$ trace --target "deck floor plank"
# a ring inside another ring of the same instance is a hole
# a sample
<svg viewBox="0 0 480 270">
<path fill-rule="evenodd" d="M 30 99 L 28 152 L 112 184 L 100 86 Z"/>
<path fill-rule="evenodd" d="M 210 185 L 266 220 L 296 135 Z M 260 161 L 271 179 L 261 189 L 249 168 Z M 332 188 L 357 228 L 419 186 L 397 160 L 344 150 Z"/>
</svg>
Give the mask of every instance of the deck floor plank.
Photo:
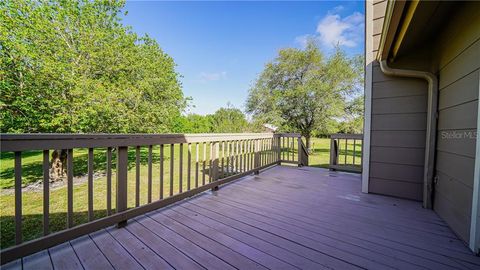
<svg viewBox="0 0 480 270">
<path fill-rule="evenodd" d="M 302 235 L 297 232 L 293 232 L 279 226 L 275 226 L 268 223 L 251 218 L 247 213 L 240 210 L 227 207 L 223 205 L 205 201 L 195 200 L 194 202 L 208 210 L 242 221 L 259 229 L 270 232 L 279 236 L 304 245 L 334 258 L 351 262 L 360 267 L 367 269 L 394 269 L 388 264 L 377 261 L 375 257 L 364 255 L 360 254 L 360 250 L 355 250 L 353 251 L 347 247 L 342 247 L 340 243 L 334 243 L 331 241 L 326 241 L 328 239 L 323 239 L 324 241 L 318 241 L 309 237 Z"/>
<path fill-rule="evenodd" d="M 5 270 L 21 270 L 22 268 L 22 259 L 18 259 L 13 261 L 12 261 L 3 265 L 1 265 L 0 269 Z"/>
<path fill-rule="evenodd" d="M 106 229 L 124 248 L 128 250 L 131 255 L 146 269 L 175 269 L 166 262 L 163 258 L 159 256 L 127 230 L 128 229 L 123 228 L 119 229 L 113 228 Z"/>
<path fill-rule="evenodd" d="M 159 255 L 167 261 L 173 268 L 178 269 L 204 269 L 203 267 L 184 254 L 154 233 L 148 228 L 136 221 L 130 223 L 126 229 L 134 235 L 146 245 L 150 247 L 155 253 Z"/>
<path fill-rule="evenodd" d="M 44 270 L 53 269 L 53 266 L 51 261 L 50 256 L 47 250 L 42 250 L 44 251 L 41 251 L 23 258 L 22 260 L 23 262 L 23 269 L 26 270 Z"/>
<path fill-rule="evenodd" d="M 204 267 L 208 269 L 224 270 L 235 269 L 235 268 L 202 248 L 196 245 L 187 239 L 171 230 L 163 225 L 156 222 L 150 218 L 140 218 L 136 220 L 157 235 L 185 254 Z"/>
<path fill-rule="evenodd" d="M 214 240 L 223 245 L 228 247 L 236 252 L 245 256 L 270 269 L 289 269 L 298 268 L 288 263 L 250 246 L 238 240 L 220 232 L 214 229 L 185 216 L 177 214 L 169 209 L 166 209 L 162 214 L 169 217 L 186 226 Z"/>
<path fill-rule="evenodd" d="M 320 232 L 326 236 L 354 243 L 355 245 L 367 247 L 387 256 L 393 256 L 418 265 L 422 265 L 426 267 L 437 269 L 447 269 L 451 267 L 458 267 L 459 263 L 454 260 L 438 254 L 414 247 L 401 244 L 374 236 L 362 233 L 358 233 L 345 226 L 331 225 L 316 221 L 300 215 L 296 212 L 286 210 L 286 209 L 278 210 L 258 203 L 252 199 L 237 201 L 232 194 L 222 194 L 216 195 L 223 199 L 221 202 L 227 204 L 271 218 L 281 222 L 286 222 L 315 233 Z"/>
<path fill-rule="evenodd" d="M 71 241 L 70 242 L 77 255 L 79 258 L 82 265 L 85 269 L 113 269 L 113 267 L 110 263 L 105 256 L 96 245 L 90 237 L 89 235 L 86 235 Z"/>
<path fill-rule="evenodd" d="M 119 243 L 105 230 L 101 230 L 91 234 L 90 235 L 92 239 L 115 269 L 125 270 L 130 269 L 144 269 L 125 248 Z"/>
<path fill-rule="evenodd" d="M 49 249 L 50 256 L 54 267 L 54 269 L 83 269 L 81 263 L 71 245 L 70 242 L 67 242 L 56 246 Z"/>
<path fill-rule="evenodd" d="M 444 223 L 420 222 L 422 218 L 414 214 L 403 216 L 399 213 L 392 210 L 388 211 L 384 208 L 371 207 L 363 203 L 360 196 L 348 193 L 332 192 L 329 187 L 323 189 L 331 191 L 324 194 L 313 190 L 315 184 L 311 183 L 296 184 L 290 183 L 285 187 L 279 184 L 284 181 L 278 181 L 273 182 L 265 181 L 266 176 L 259 176 L 253 181 L 249 181 L 235 186 L 250 193 L 266 195 L 277 200 L 286 199 L 293 205 L 300 205 L 304 207 L 315 207 L 321 204 L 323 210 L 335 211 L 339 215 L 348 216 L 349 218 L 364 219 L 368 220 L 373 223 L 379 223 L 406 230 L 417 231 L 424 233 L 433 233 L 443 235 L 457 239 L 451 231 Z M 317 185 L 321 184 L 323 179 L 319 179 Z M 351 212 L 352 207 L 356 210 Z"/>
<path fill-rule="evenodd" d="M 255 176 L 246 176 L 215 191 L 209 191 L 130 220 L 125 228 L 110 227 L 23 258 L 2 266 L 2 269 L 196 269 L 232 270 L 237 269 L 403 269 L 468 269 L 473 270 L 480 269 L 480 258 L 473 255 L 461 240 L 457 238 L 447 225 L 434 211 L 423 209 L 420 202 L 362 193 L 360 175 L 330 171 L 312 167 L 276 166 Z"/>
<path fill-rule="evenodd" d="M 301 269 L 322 269 L 327 267 L 325 267 L 308 259 L 291 252 L 287 250 L 244 232 L 231 227 L 208 217 L 200 215 L 196 212 L 184 207 L 176 207 L 171 209 L 178 213 L 178 214 L 187 216 L 218 231 L 245 243 L 264 252 L 283 260 Z"/>
<path fill-rule="evenodd" d="M 321 222 L 325 220 L 332 222 L 337 222 L 336 226 L 349 225 L 347 229 L 355 230 L 362 229 L 362 233 L 369 232 L 375 235 L 383 235 L 385 238 L 410 244 L 428 249 L 433 249 L 445 255 L 457 258 L 463 258 L 470 262 L 473 260 L 477 261 L 459 240 L 448 237 L 444 237 L 437 235 L 414 234 L 403 232 L 391 228 L 387 225 L 383 226 L 377 223 L 373 224 L 367 221 L 358 220 L 354 218 L 347 218 L 339 216 L 336 212 L 325 212 L 325 210 L 316 210 L 302 206 L 298 206 L 291 211 L 298 213 L 303 213 L 307 217 L 315 219 L 322 218 Z M 276 200 L 269 203 L 270 198 L 262 196 L 259 203 L 256 205 L 271 206 L 273 208 L 277 208 L 281 211 L 287 211 L 292 208 L 292 204 L 285 199 L 282 201 Z M 229 196 L 229 198 L 242 198 L 244 201 L 258 199 L 249 192 L 242 192 L 236 187 L 234 191 L 230 193 L 225 189 L 221 196 Z"/>
<path fill-rule="evenodd" d="M 213 211 L 207 210 L 197 205 L 190 202 L 181 205 L 188 209 L 196 212 L 200 214 L 218 221 L 226 225 L 246 233 L 280 247 L 284 247 L 298 255 L 303 256 L 308 259 L 322 265 L 323 267 L 333 269 L 358 269 L 361 268 L 345 261 L 337 259 L 303 245 L 294 241 L 279 236 L 267 231 L 259 229 L 253 226 L 238 220 L 224 216 Z"/>
<path fill-rule="evenodd" d="M 232 265 L 236 268 L 241 269 L 268 269 L 250 259 L 211 239 L 203 235 L 176 221 L 161 214 L 161 211 L 155 213 L 152 215 L 149 214 L 150 217 L 157 222 L 171 229 L 198 245 L 204 247 L 204 249 L 208 251 Z"/>
<path fill-rule="evenodd" d="M 429 242 L 435 242 L 440 245 L 444 245 L 449 249 L 454 249 L 463 253 L 470 254 L 463 244 L 458 238 L 450 236 L 446 236 L 434 229 L 428 230 L 419 230 L 416 228 L 404 228 L 403 223 L 413 222 L 413 218 L 409 220 L 408 219 L 398 221 L 399 224 L 392 223 L 390 220 L 383 222 L 380 220 L 375 220 L 374 216 L 382 216 L 378 213 L 370 214 L 364 214 L 364 216 L 359 216 L 357 212 L 361 211 L 353 207 L 345 207 L 350 209 L 349 213 L 342 212 L 342 210 L 334 209 L 330 209 L 326 207 L 321 203 L 314 205 L 307 203 L 309 202 L 302 203 L 295 200 L 291 200 L 287 197 L 278 197 L 279 191 L 273 193 L 266 196 L 265 192 L 260 192 L 252 188 L 248 189 L 243 186 L 239 187 L 235 186 L 235 194 L 238 196 L 243 195 L 247 197 L 259 198 L 266 203 L 270 202 L 276 207 L 300 210 L 304 214 L 317 217 L 332 216 L 336 219 L 348 223 L 352 222 L 358 224 L 368 225 L 369 228 L 376 229 L 388 230 L 389 233 L 394 234 L 399 233 L 408 236 L 427 240 Z M 322 208 L 317 206 L 322 204 Z"/>
</svg>

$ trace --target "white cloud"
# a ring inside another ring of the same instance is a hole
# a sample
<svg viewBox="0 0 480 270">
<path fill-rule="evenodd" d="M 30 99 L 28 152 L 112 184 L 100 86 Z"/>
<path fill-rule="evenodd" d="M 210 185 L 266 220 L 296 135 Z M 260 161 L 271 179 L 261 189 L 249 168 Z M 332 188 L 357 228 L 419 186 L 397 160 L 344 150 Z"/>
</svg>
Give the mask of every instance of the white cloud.
<svg viewBox="0 0 480 270">
<path fill-rule="evenodd" d="M 313 38 L 319 42 L 324 48 L 330 49 L 337 45 L 348 47 L 355 47 L 363 40 L 364 24 L 364 14 L 357 12 L 355 12 L 348 16 L 343 17 L 338 13 L 345 8 L 342 6 L 338 6 L 327 13 L 327 15 L 320 20 L 317 26 L 315 35 L 306 35 L 300 36 L 295 39 L 295 42 L 299 43 L 304 48 L 307 40 Z"/>
<path fill-rule="evenodd" d="M 325 46 L 330 48 L 338 44 L 339 46 L 353 47 L 357 46 L 361 39 L 363 35 L 364 21 L 364 15 L 358 12 L 354 12 L 354 13 L 348 16 L 343 18 L 338 14 L 330 13 L 326 16 L 319 22 L 317 26 L 318 40 Z"/>
<path fill-rule="evenodd" d="M 301 45 L 301 47 L 305 48 L 309 39 L 316 39 L 316 36 L 314 35 L 307 34 L 305 35 L 299 36 L 295 38 L 295 42 Z"/>
<path fill-rule="evenodd" d="M 212 81 L 216 81 L 224 79 L 226 79 L 227 75 L 227 73 L 226 71 L 222 71 L 222 72 L 211 73 L 203 72 L 200 73 L 199 76 L 200 81 L 205 82 Z"/>
<path fill-rule="evenodd" d="M 337 13 L 343 10 L 344 8 L 344 6 L 340 5 L 335 7 L 334 7 L 332 11 L 330 12 Z"/>
</svg>

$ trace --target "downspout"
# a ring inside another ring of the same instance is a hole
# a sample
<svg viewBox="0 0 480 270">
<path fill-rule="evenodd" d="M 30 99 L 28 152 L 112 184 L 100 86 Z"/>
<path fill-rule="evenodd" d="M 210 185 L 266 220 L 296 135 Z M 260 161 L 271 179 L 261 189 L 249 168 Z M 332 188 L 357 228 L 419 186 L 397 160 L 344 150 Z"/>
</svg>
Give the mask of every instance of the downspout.
<svg viewBox="0 0 480 270">
<path fill-rule="evenodd" d="M 425 157 L 424 162 L 423 185 L 423 207 L 429 209 L 433 208 L 433 186 L 434 168 L 437 124 L 438 92 L 438 81 L 436 76 L 430 72 L 411 70 L 390 68 L 385 59 L 380 59 L 380 66 L 383 73 L 390 76 L 416 78 L 418 78 L 426 80 L 428 84 L 428 92 L 427 121 L 426 134 Z"/>
<path fill-rule="evenodd" d="M 401 39 L 392 40 L 396 36 L 391 36 L 388 44 L 386 44 L 386 37 L 389 30 L 395 4 L 397 4 L 401 12 L 405 7 L 405 2 L 401 1 L 388 1 L 379 52 L 379 57 L 380 67 L 383 73 L 390 76 L 414 78 L 418 78 L 426 80 L 428 84 L 428 96 L 426 138 L 423 179 L 423 207 L 429 209 L 433 208 L 433 185 L 435 158 L 436 137 L 437 125 L 438 95 L 438 80 L 435 75 L 427 71 L 410 70 L 394 68 L 389 67 L 387 60 L 392 43 L 396 43 L 392 46 L 397 52 L 401 42 Z M 397 24 L 391 29 L 396 30 L 401 23 L 401 33 L 405 34 L 406 30 L 410 23 L 418 3 L 414 1 L 409 3 L 403 20 L 397 15 L 394 20 Z"/>
</svg>

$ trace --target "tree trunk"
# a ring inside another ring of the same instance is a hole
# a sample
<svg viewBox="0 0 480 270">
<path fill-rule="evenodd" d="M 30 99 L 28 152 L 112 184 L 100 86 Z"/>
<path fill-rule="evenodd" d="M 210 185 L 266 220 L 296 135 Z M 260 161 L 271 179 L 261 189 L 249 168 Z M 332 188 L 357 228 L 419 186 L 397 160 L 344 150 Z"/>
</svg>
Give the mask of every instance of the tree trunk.
<svg viewBox="0 0 480 270">
<path fill-rule="evenodd" d="M 311 139 L 310 135 L 307 135 L 305 136 L 306 142 L 307 153 L 310 153 Z"/>
<path fill-rule="evenodd" d="M 66 174 L 67 158 L 67 150 L 63 149 L 61 150 L 55 150 L 52 152 L 52 156 L 50 170 L 50 178 L 52 181 L 56 181 L 60 180 L 64 178 Z"/>
</svg>

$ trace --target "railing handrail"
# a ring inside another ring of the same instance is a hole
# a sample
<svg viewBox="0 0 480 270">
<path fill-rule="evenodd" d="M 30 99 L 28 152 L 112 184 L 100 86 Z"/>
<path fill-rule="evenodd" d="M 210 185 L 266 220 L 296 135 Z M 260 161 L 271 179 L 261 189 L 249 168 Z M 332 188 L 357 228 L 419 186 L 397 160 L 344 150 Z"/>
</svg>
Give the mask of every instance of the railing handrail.
<svg viewBox="0 0 480 270">
<path fill-rule="evenodd" d="M 363 134 L 351 134 L 341 133 L 337 133 L 335 134 L 331 134 L 330 137 L 332 139 L 354 139 L 359 140 L 363 139 Z"/>
<path fill-rule="evenodd" d="M 264 139 L 276 137 L 300 137 L 300 134 L 290 133 L 213 133 L 191 134 L 77 134 L 40 133 L 36 134 L 0 134 L 0 152 L 22 151 L 56 149 L 81 148 L 96 148 L 107 147 L 130 146 L 140 146 L 156 144 L 165 144 L 207 142 L 259 139 Z"/>
<path fill-rule="evenodd" d="M 260 170 L 283 163 L 308 165 L 308 156 L 300 134 L 292 133 L 226 133 L 204 134 L 41 134 L 0 134 L 0 152 L 14 152 L 14 173 L 15 181 L 14 188 L 15 212 L 14 216 L 15 234 L 15 245 L 1 250 L 0 255 L 2 264 L 12 260 L 38 251 L 116 223 L 120 225 L 125 224 L 126 220 L 188 197 L 211 188 L 215 190 L 218 186 L 252 173 L 258 174 Z M 43 236 L 26 242 L 22 238 L 23 232 L 22 191 L 22 152 L 43 150 Z M 50 198 L 49 176 L 51 162 L 50 157 L 51 150 L 66 150 L 65 168 L 60 169 L 66 171 L 67 211 L 66 210 L 67 228 L 52 233 L 49 226 L 50 220 L 49 202 Z M 73 203 L 76 199 L 73 187 L 74 148 L 88 148 L 87 173 L 88 222 L 81 224 L 74 224 L 73 217 L 74 212 Z M 94 193 L 93 184 L 95 169 L 94 148 L 105 148 L 106 162 L 106 186 L 107 216 L 99 219 L 95 219 L 93 201 Z M 140 191 L 140 147 L 148 147 L 148 158 L 147 195 L 147 204 L 139 205 Z M 135 190 L 131 191 L 135 198 L 135 207 L 128 209 L 128 193 L 129 149 L 135 149 L 136 170 L 135 181 Z M 154 146 L 159 146 L 156 151 L 160 150 L 159 166 L 160 170 L 159 181 L 160 191 L 158 200 L 152 200 L 152 167 Z M 166 154 L 164 146 L 169 146 L 169 160 L 163 159 Z M 203 144 L 203 158 L 198 157 L 199 149 Z M 177 184 L 178 194 L 173 193 L 173 184 Z M 184 162 L 188 173 L 183 180 Z M 170 164 L 169 175 L 165 174 L 164 169 Z M 115 180 L 112 173 L 114 163 L 116 167 Z M 169 182 L 170 192 L 163 189 Z M 115 196 L 116 206 L 111 205 L 113 196 Z M 186 190 L 182 189 L 184 179 L 187 184 Z M 116 185 L 115 194 L 112 194 L 112 185 Z M 178 146 L 179 150 L 176 154 L 174 145 Z M 192 151 L 192 145 L 195 149 L 195 157 Z M 185 151 L 186 159 L 182 156 Z M 210 150 L 206 149 L 208 143 Z M 178 159 L 173 158 L 178 154 Z"/>
</svg>

